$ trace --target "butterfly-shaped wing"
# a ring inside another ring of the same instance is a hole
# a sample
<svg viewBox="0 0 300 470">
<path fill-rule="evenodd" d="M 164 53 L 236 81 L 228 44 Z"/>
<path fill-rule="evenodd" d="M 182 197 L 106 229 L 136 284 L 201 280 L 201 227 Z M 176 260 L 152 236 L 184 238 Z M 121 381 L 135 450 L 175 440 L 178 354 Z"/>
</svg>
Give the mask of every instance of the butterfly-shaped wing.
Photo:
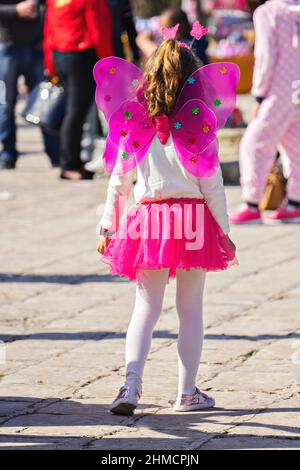
<svg viewBox="0 0 300 470">
<path fill-rule="evenodd" d="M 101 60 L 96 63 L 93 73 L 96 84 L 96 101 L 97 105 L 104 114 L 107 121 L 123 102 L 127 100 L 138 100 L 139 91 L 143 85 L 143 73 L 137 66 L 123 59 L 116 57 L 110 57 Z"/>
<path fill-rule="evenodd" d="M 199 40 L 205 35 L 209 32 L 208 28 L 203 27 L 199 22 L 198 20 L 194 21 L 192 28 L 189 34 L 197 40 Z"/>
<path fill-rule="evenodd" d="M 200 177 L 206 177 L 212 175 L 216 170 L 218 166 L 218 148 L 216 139 L 217 123 L 215 114 L 206 106 L 204 102 L 198 99 L 194 99 L 187 102 L 176 112 L 170 123 L 173 140 L 177 155 L 186 170 L 195 176 Z"/>
<path fill-rule="evenodd" d="M 122 174 L 134 168 L 141 160 L 145 156 L 155 134 L 155 129 L 151 121 L 148 116 L 146 108 L 136 101 L 127 101 L 123 103 L 111 117 L 109 121 L 109 134 L 107 140 L 106 149 L 104 155 L 105 169 L 109 172 L 116 174 Z"/>
<path fill-rule="evenodd" d="M 162 30 L 162 35 L 165 41 L 166 40 L 171 39 L 175 39 L 176 37 L 176 35 L 180 25 L 178 24 L 174 25 L 176 26 L 169 28 L 167 27 L 163 27 Z"/>
<path fill-rule="evenodd" d="M 230 62 L 219 62 L 206 65 L 194 72 L 186 81 L 176 103 L 176 111 L 180 109 L 188 100 L 196 98 L 200 99 L 215 113 L 217 120 L 218 128 L 224 127 L 228 118 L 234 109 L 236 102 L 236 90 L 240 75 L 239 67 L 235 64 Z"/>
<path fill-rule="evenodd" d="M 179 152 L 178 156 L 186 170 L 193 175 L 197 177 L 204 178 L 212 176 L 216 172 L 219 167 L 218 148 L 218 140 L 214 139 L 202 152 L 196 154 L 190 158 L 183 158 Z"/>
</svg>

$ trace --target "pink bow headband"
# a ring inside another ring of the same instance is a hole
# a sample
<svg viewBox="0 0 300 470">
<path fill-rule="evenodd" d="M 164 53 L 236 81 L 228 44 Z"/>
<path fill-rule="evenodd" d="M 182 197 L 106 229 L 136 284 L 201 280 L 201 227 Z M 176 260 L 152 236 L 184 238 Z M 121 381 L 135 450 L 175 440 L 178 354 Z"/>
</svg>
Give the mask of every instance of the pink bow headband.
<svg viewBox="0 0 300 470">
<path fill-rule="evenodd" d="M 201 38 L 202 37 L 208 33 L 208 28 L 203 27 L 199 22 L 197 19 L 193 24 L 191 29 L 190 34 L 193 38 L 192 42 L 190 46 L 183 42 L 178 41 L 180 42 L 179 43 L 182 47 L 191 48 L 195 40 L 200 40 Z M 173 39 L 175 39 L 178 30 L 180 26 L 178 22 L 174 27 L 169 28 L 165 27 L 162 28 L 162 33 L 164 40 Z"/>
</svg>

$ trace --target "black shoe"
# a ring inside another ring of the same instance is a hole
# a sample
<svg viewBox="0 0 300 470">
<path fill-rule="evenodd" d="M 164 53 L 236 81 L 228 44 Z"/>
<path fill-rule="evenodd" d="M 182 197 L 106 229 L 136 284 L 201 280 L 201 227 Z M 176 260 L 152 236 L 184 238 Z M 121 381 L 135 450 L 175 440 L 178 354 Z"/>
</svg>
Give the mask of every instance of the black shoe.
<svg viewBox="0 0 300 470">
<path fill-rule="evenodd" d="M 62 171 L 60 175 L 60 179 L 74 181 L 88 180 L 92 180 L 94 177 L 95 173 L 84 169 L 80 171 L 79 170 L 80 177 L 78 178 L 74 178 L 67 176 L 65 171 Z"/>
<path fill-rule="evenodd" d="M 3 151 L 0 155 L 0 169 L 14 169 L 16 166 L 17 157 L 11 155 L 4 152 Z"/>
<path fill-rule="evenodd" d="M 94 178 L 95 174 L 95 173 L 88 170 L 84 169 L 82 173 L 82 179 L 87 180 L 92 180 Z"/>
</svg>

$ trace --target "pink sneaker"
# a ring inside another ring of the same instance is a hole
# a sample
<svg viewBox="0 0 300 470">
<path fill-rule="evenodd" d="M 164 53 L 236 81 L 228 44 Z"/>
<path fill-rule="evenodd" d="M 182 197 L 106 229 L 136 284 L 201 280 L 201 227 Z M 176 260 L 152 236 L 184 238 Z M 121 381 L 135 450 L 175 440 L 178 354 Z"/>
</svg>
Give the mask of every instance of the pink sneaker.
<svg viewBox="0 0 300 470">
<path fill-rule="evenodd" d="M 199 390 L 196 386 L 194 394 L 183 394 L 180 396 L 178 396 L 175 404 L 173 408 L 175 412 L 182 412 L 195 411 L 201 409 L 206 409 L 211 408 L 215 406 L 215 400 Z"/>
<path fill-rule="evenodd" d="M 137 388 L 130 385 L 123 385 L 120 389 L 118 394 L 116 398 L 110 406 L 109 411 L 115 414 L 128 415 L 133 414 L 135 408 L 136 408 L 142 392 L 137 389 Z"/>
<path fill-rule="evenodd" d="M 265 221 L 268 224 L 282 224 L 286 223 L 289 224 L 300 223 L 300 208 L 296 208 L 295 206 L 289 205 L 287 204 L 274 211 L 271 215 L 266 218 Z"/>
<path fill-rule="evenodd" d="M 229 217 L 229 222 L 232 224 L 261 224 L 262 222 L 261 213 L 259 209 L 252 208 L 247 206 L 248 205 L 243 205 L 233 214 Z"/>
</svg>

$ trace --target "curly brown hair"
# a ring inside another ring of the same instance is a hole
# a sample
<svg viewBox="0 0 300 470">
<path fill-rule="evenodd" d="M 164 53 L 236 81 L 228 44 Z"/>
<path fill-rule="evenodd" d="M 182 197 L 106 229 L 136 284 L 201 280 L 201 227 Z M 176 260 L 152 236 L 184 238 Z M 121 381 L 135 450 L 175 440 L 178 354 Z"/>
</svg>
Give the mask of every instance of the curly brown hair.
<svg viewBox="0 0 300 470">
<path fill-rule="evenodd" d="M 183 47 L 174 39 L 170 39 L 163 42 L 153 54 L 148 61 L 145 68 L 146 89 L 144 94 L 147 102 L 148 114 L 151 119 L 161 114 L 165 114 L 170 117 L 173 114 L 177 98 L 187 78 L 196 70 L 201 66 L 201 62 L 190 49 Z"/>
</svg>

